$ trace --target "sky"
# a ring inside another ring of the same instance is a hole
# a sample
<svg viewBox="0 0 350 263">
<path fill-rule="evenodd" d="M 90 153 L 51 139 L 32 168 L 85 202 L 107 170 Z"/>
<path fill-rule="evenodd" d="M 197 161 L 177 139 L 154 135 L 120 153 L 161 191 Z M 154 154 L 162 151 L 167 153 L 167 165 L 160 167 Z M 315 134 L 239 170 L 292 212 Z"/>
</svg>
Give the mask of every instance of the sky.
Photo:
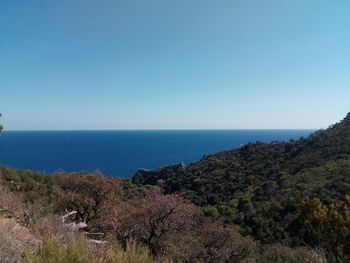
<svg viewBox="0 0 350 263">
<path fill-rule="evenodd" d="M 340 0 L 139 0 L 0 0 L 0 111 L 3 115 L 0 121 L 7 130 L 157 129 L 312 129 L 325 128 L 343 118 L 350 109 L 350 0 Z"/>
</svg>

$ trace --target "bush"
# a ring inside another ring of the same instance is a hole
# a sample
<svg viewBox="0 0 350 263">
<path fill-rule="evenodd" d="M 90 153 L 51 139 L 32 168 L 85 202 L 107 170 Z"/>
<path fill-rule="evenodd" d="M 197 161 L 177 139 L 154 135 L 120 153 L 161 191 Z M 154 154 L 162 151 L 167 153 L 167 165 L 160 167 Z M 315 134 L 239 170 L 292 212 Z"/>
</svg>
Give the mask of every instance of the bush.
<svg viewBox="0 0 350 263">
<path fill-rule="evenodd" d="M 197 208 L 192 204 L 181 196 L 176 194 L 164 195 L 157 191 L 150 191 L 145 197 L 137 201 L 132 205 L 129 203 L 119 203 L 108 201 L 104 203 L 101 215 L 100 225 L 103 230 L 114 232 L 117 240 L 123 243 L 130 238 L 134 238 L 148 246 L 153 256 L 158 256 L 163 255 L 165 249 L 164 242 L 167 238 L 175 233 L 184 232 L 193 222 L 193 218 L 197 212 Z"/>
<path fill-rule="evenodd" d="M 26 263 L 95 263 L 99 262 L 98 259 L 91 254 L 85 238 L 82 238 L 76 241 L 72 241 L 68 244 L 64 244 L 53 238 L 47 237 L 49 238 L 45 238 L 43 246 L 34 253 L 27 253 L 23 262 Z"/>
<path fill-rule="evenodd" d="M 75 239 L 79 239 L 79 234 L 78 229 L 75 229 L 66 224 L 63 223 L 61 217 L 56 215 L 48 215 L 48 216 L 40 218 L 34 225 L 33 229 L 35 233 L 39 236 L 43 237 L 45 236 L 49 236 L 63 243 L 67 243 Z"/>
<path fill-rule="evenodd" d="M 108 263 L 117 263 L 115 262 L 122 263 L 155 263 L 154 259 L 150 256 L 149 250 L 145 247 L 140 245 L 134 240 L 131 240 L 127 241 L 125 250 L 121 248 L 120 244 L 116 244 L 112 246 L 107 250 L 105 262 Z"/>
<path fill-rule="evenodd" d="M 33 251 L 39 246 L 41 242 L 37 239 L 30 233 L 28 229 L 20 225 L 13 219 L 4 218 L 0 218 L 0 262 L 16 262 L 20 260 L 24 252 L 28 250 Z"/>
<path fill-rule="evenodd" d="M 0 186 L 0 215 L 2 215 L 8 217 L 14 217 L 21 220 L 25 220 L 24 219 L 26 212 L 22 201 L 21 198 L 11 192 L 6 188 L 2 186 Z"/>
<path fill-rule="evenodd" d="M 259 263 L 323 263 L 319 257 L 313 252 L 304 247 L 299 247 L 294 249 L 284 246 L 280 244 L 274 244 L 272 245 L 268 245 L 261 248 L 257 257 Z"/>
<path fill-rule="evenodd" d="M 155 263 L 155 260 L 150 255 L 149 250 L 145 247 L 138 244 L 133 240 L 127 241 L 125 249 L 121 247 L 121 245 L 117 243 L 112 243 L 108 246 L 100 245 L 89 245 L 87 240 L 82 235 L 81 238 L 76 240 L 71 240 L 69 243 L 65 244 L 52 237 L 46 237 L 44 240 L 43 246 L 33 253 L 27 253 L 22 263 L 98 263 Z"/>
</svg>

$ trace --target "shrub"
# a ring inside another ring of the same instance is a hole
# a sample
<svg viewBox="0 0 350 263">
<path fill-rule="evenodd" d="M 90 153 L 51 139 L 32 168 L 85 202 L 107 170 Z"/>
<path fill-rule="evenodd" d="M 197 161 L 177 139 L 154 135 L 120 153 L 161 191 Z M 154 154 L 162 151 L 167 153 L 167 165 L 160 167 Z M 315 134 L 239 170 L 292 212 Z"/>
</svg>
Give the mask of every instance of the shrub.
<svg viewBox="0 0 350 263">
<path fill-rule="evenodd" d="M 167 240 L 166 247 L 166 255 L 172 258 L 176 262 L 189 263 L 198 262 L 209 263 L 213 262 L 218 263 L 244 263 L 253 262 L 256 248 L 255 242 L 250 237 L 243 237 L 239 232 L 238 226 L 226 225 L 214 221 L 208 220 L 195 226 L 189 231 L 170 236 Z"/>
<path fill-rule="evenodd" d="M 34 231 L 37 235 L 42 237 L 49 236 L 61 242 L 66 243 L 79 238 L 79 234 L 78 230 L 68 226 L 68 225 L 64 224 L 61 217 L 56 215 L 48 215 L 48 216 L 40 218 L 34 225 L 33 229 Z"/>
<path fill-rule="evenodd" d="M 304 217 L 304 224 L 312 244 L 324 248 L 324 251 L 329 262 L 350 262 L 350 197 L 346 196 L 344 203 L 340 201 L 331 203 L 330 205 L 324 205 L 320 200 L 316 198 L 302 202 L 301 207 L 302 213 Z"/>
<path fill-rule="evenodd" d="M 164 251 L 164 241 L 168 236 L 185 230 L 187 226 L 191 225 L 194 216 L 197 212 L 196 207 L 181 196 L 176 194 L 164 195 L 157 191 L 150 191 L 143 199 L 139 200 L 132 205 L 128 203 L 117 203 L 109 201 L 104 204 L 100 223 L 101 227 L 114 232 L 118 240 L 122 242 L 130 238 L 134 238 L 148 246 L 153 256 L 162 255 Z"/>
<path fill-rule="evenodd" d="M 18 195 L 16 195 L 11 192 L 6 188 L 2 186 L 0 186 L 0 215 L 2 214 L 3 216 L 12 217 L 23 220 L 25 216 L 26 212 L 23 203 L 21 199 Z"/>
<path fill-rule="evenodd" d="M 319 257 L 315 253 L 304 247 L 291 248 L 284 246 L 280 244 L 275 244 L 271 245 L 267 245 L 260 248 L 257 258 L 259 263 L 323 263 Z"/>
<path fill-rule="evenodd" d="M 125 251 L 119 244 L 115 244 L 112 246 L 107 250 L 105 262 L 108 263 L 117 263 L 115 262 L 122 263 L 155 263 L 154 259 L 150 256 L 149 250 L 145 247 L 140 245 L 134 240 L 129 240 L 126 242 L 126 246 Z"/>
<path fill-rule="evenodd" d="M 44 239 L 44 243 L 42 247 L 38 249 L 35 253 L 27 253 L 22 263 L 95 263 L 99 262 L 98 259 L 91 254 L 85 238 L 83 237 L 76 241 L 72 241 L 67 244 L 60 243 L 59 241 L 53 238 L 48 237 Z"/>
<path fill-rule="evenodd" d="M 99 217 L 98 212 L 101 207 L 101 204 L 106 200 L 113 200 L 118 199 L 122 191 L 120 180 L 110 177 L 104 176 L 99 172 L 97 171 L 92 173 L 82 172 L 68 173 L 58 172 L 53 175 L 60 190 L 60 197 L 62 201 L 60 205 L 60 210 L 68 209 L 77 211 L 77 219 L 86 220 L 89 222 L 98 218 Z"/>
<path fill-rule="evenodd" d="M 153 263 L 157 262 L 151 257 L 147 248 L 136 243 L 136 241 L 132 240 L 127 241 L 125 249 L 118 243 L 112 243 L 106 247 L 102 245 L 89 245 L 87 240 L 83 236 L 79 239 L 73 240 L 66 244 L 60 242 L 56 239 L 51 237 L 44 238 L 43 246 L 34 253 L 27 253 L 22 263 Z"/>
<path fill-rule="evenodd" d="M 28 250 L 32 251 L 36 249 L 40 245 L 40 241 L 31 234 L 28 229 L 20 225 L 13 219 L 4 218 L 0 218 L 0 262 L 16 262 L 21 259 L 23 253 Z"/>
</svg>

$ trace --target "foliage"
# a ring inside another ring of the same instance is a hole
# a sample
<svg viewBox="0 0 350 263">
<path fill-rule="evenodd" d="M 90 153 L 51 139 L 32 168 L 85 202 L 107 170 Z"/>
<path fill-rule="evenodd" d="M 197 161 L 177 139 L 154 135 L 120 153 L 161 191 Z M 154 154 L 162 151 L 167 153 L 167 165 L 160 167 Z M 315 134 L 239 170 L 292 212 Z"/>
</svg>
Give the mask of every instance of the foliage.
<svg viewBox="0 0 350 263">
<path fill-rule="evenodd" d="M 272 243 L 279 241 L 295 246 L 303 244 L 305 231 L 299 209 L 299 203 L 308 198 L 317 197 L 327 203 L 339 200 L 350 191 L 350 113 L 343 121 L 325 130 L 318 131 L 305 138 L 283 142 L 261 143 L 262 142 L 250 143 L 240 148 L 205 156 L 202 160 L 186 165 L 173 165 L 151 171 L 139 170 L 132 178 L 134 183 L 142 185 L 157 185 L 164 189 L 166 193 L 182 192 L 186 198 L 203 208 L 204 214 L 216 218 L 224 218 L 225 222 L 240 225 L 245 235 L 250 235 L 264 243 Z"/>
<path fill-rule="evenodd" d="M 349 262 L 350 241 L 350 198 L 343 199 L 350 191 L 350 113 L 342 122 L 304 138 L 287 142 L 251 143 L 237 149 L 206 156 L 202 160 L 188 165 L 181 164 L 168 166 L 151 171 L 139 170 L 131 180 L 103 176 L 100 172 L 77 172 L 71 173 L 59 172 L 49 174 L 0 166 L 0 212 L 2 216 L 11 217 L 10 221 L 0 221 L 0 238 L 5 254 L 23 250 L 29 244 L 24 236 L 32 237 L 32 233 L 44 239 L 44 245 L 34 253 L 28 252 L 24 262 L 130 262 L 138 263 L 164 262 L 171 257 L 172 262 L 231 263 L 275 262 L 282 263 L 327 263 Z M 79 239 L 79 233 L 63 223 L 59 215 L 73 210 L 77 212 L 77 217 L 71 220 L 78 221 L 85 220 L 89 227 L 83 231 L 103 232 L 108 243 L 101 246 L 90 246 L 85 238 Z M 13 241 L 16 245 L 21 250 L 12 250 Z M 11 232 L 10 224 L 18 233 Z M 27 224 L 28 214 L 32 222 Z M 19 223 L 29 226 L 25 229 Z"/>
<path fill-rule="evenodd" d="M 59 196 L 58 211 L 69 210 L 73 210 L 77 211 L 77 220 L 85 220 L 91 224 L 94 225 L 97 220 L 99 220 L 100 211 L 103 205 L 106 200 L 115 201 L 130 201 L 142 195 L 143 189 L 132 184 L 130 180 L 126 179 L 125 180 L 114 177 L 109 177 L 102 175 L 99 171 L 91 172 L 75 172 L 71 173 L 61 172 L 57 172 L 52 175 L 59 190 Z"/>
<path fill-rule="evenodd" d="M 301 209 L 304 217 L 306 229 L 310 235 L 310 242 L 314 243 L 314 245 L 323 247 L 325 250 L 326 256 L 329 262 L 350 262 L 350 197 L 348 196 L 344 202 L 335 202 L 329 205 L 325 205 L 317 198 L 305 201 L 301 205 Z"/>
<path fill-rule="evenodd" d="M 234 262 L 238 263 L 242 262 L 251 262 L 255 258 L 256 244 L 252 238 L 248 237 L 244 237 L 239 233 L 239 229 L 237 226 L 221 224 L 214 221 L 206 221 L 195 228 L 194 236 L 198 238 L 199 242 L 197 251 L 193 251 L 193 253 L 196 257 L 196 259 L 200 259 L 204 262 L 215 262 L 219 263 Z"/>
<path fill-rule="evenodd" d="M 0 123 L 0 134 L 3 129 L 3 127 Z M 2 116 L 1 112 L 0 114 L 0 118 Z"/>
<path fill-rule="evenodd" d="M 78 212 L 78 218 L 89 221 L 95 219 L 98 215 L 98 211 L 103 201 L 105 200 L 118 198 L 121 192 L 121 186 L 118 180 L 104 176 L 97 171 L 93 173 L 83 172 L 70 173 L 60 172 L 55 173 L 54 176 L 59 187 L 61 195 L 61 199 L 63 200 L 62 207 L 69 210 L 74 210 Z"/>
<path fill-rule="evenodd" d="M 111 247 L 107 250 L 106 257 L 106 263 L 116 263 L 114 262 L 123 263 L 155 263 L 155 261 L 150 254 L 147 248 L 138 244 L 136 241 L 131 239 L 126 242 L 126 244 L 125 251 L 118 243 L 110 246 Z"/>
<path fill-rule="evenodd" d="M 20 196 L 16 195 L 10 191 L 6 188 L 0 185 L 0 216 L 6 217 L 15 218 L 20 221 L 25 222 L 27 212 Z"/>
<path fill-rule="evenodd" d="M 74 173 L 58 172 L 51 174 L 47 174 L 31 170 L 16 169 L 0 165 L 0 185 L 4 186 L 12 192 L 20 194 L 24 202 L 31 205 L 32 209 L 36 209 L 39 216 L 55 212 L 61 212 L 65 210 L 77 210 L 80 218 L 87 218 L 88 221 L 95 219 L 100 206 L 104 200 L 118 198 L 125 200 L 130 200 L 135 197 L 139 196 L 142 192 L 141 188 L 134 185 L 128 180 L 124 180 L 117 178 L 103 176 L 100 172 L 78 172 Z"/>
<path fill-rule="evenodd" d="M 163 195 L 158 191 L 153 190 L 147 193 L 145 197 L 132 204 L 124 203 L 117 203 L 109 201 L 105 202 L 100 225 L 103 228 L 112 230 L 116 235 L 118 240 L 122 242 L 132 237 L 146 244 L 150 249 L 153 255 L 157 255 L 162 254 L 164 250 L 163 242 L 170 234 L 182 232 L 186 227 L 192 223 L 193 217 L 197 211 L 194 205 L 185 200 L 184 198 L 176 194 L 168 195 Z"/>
<path fill-rule="evenodd" d="M 155 263 L 154 259 L 149 254 L 147 248 L 139 245 L 133 240 L 128 241 L 125 249 L 118 244 L 113 243 L 106 247 L 94 247 L 88 244 L 87 240 L 82 237 L 77 240 L 73 240 L 66 244 L 62 243 L 51 237 L 46 237 L 44 240 L 43 246 L 38 249 L 35 253 L 27 253 L 23 263 L 74 263 L 72 262 L 81 263 Z"/>
<path fill-rule="evenodd" d="M 35 253 L 28 253 L 25 258 L 23 262 L 26 263 L 74 263 L 72 262 L 81 263 L 95 263 L 99 262 L 97 258 L 92 255 L 85 239 L 83 238 L 77 241 L 73 241 L 68 244 L 64 244 L 60 243 L 55 239 L 47 237 L 44 241 L 43 246 L 38 249 Z"/>
<path fill-rule="evenodd" d="M 40 241 L 26 228 L 17 223 L 14 219 L 4 218 L 0 217 L 0 262 L 16 262 L 21 259 L 23 253 L 29 250 L 31 251 L 36 249 L 40 245 Z"/>
<path fill-rule="evenodd" d="M 25 202 L 30 203 L 39 202 L 43 205 L 47 206 L 52 203 L 53 200 L 56 200 L 56 187 L 53 176 L 48 174 L 43 173 L 30 170 L 26 170 L 10 168 L 5 166 L 0 166 L 0 183 L 5 186 L 12 191 L 16 192 L 21 194 Z"/>
<path fill-rule="evenodd" d="M 73 240 L 75 240 L 79 238 L 79 233 L 78 229 L 75 229 L 64 223 L 63 222 L 61 217 L 57 215 L 50 214 L 43 217 L 39 218 L 34 224 L 32 227 L 32 230 L 37 236 L 42 237 L 49 236 L 55 239 L 60 242 L 64 243 L 68 243 Z"/>
<path fill-rule="evenodd" d="M 286 246 L 279 244 L 274 244 L 272 245 L 264 246 L 259 249 L 259 263 L 317 263 L 326 263 L 325 261 L 312 251 L 307 249 L 304 247 L 290 248 Z"/>
</svg>

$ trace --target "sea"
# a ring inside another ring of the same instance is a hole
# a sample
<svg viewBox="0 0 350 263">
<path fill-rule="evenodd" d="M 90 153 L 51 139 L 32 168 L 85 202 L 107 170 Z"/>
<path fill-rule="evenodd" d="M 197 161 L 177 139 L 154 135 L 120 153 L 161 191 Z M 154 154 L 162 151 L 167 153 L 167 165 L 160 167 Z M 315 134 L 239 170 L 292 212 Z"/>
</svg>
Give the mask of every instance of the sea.
<svg viewBox="0 0 350 263">
<path fill-rule="evenodd" d="M 116 176 L 125 178 L 130 177 L 140 168 L 153 169 L 167 165 L 182 162 L 187 164 L 199 160 L 205 155 L 242 146 L 249 142 L 257 142 L 286 141 L 308 136 L 314 130 L 104 130 L 90 131 L 2 131 L 0 138 L 0 163 L 14 168 L 29 169 L 51 173 L 55 171 L 62 170 L 69 172 L 82 170 L 89 171 L 99 170 L 104 174 L 110 176 Z"/>
</svg>

